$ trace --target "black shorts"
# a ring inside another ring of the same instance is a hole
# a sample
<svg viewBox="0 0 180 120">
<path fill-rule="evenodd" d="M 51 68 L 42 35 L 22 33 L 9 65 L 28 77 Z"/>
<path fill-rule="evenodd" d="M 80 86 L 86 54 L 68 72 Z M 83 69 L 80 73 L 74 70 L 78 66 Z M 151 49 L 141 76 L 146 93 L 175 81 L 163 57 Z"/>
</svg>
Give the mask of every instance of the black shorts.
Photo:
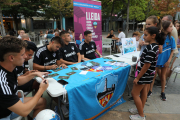
<svg viewBox="0 0 180 120">
<path fill-rule="evenodd" d="M 138 82 L 136 83 L 140 85 L 147 84 L 151 84 L 153 82 L 153 78 L 152 80 L 142 79 L 140 78 Z"/>
<path fill-rule="evenodd" d="M 21 86 L 18 86 L 18 90 L 22 90 L 24 92 L 28 92 L 33 90 L 32 86 L 33 88 L 33 84 L 35 80 L 36 79 L 33 79 L 31 80 L 25 84 Z"/>
</svg>

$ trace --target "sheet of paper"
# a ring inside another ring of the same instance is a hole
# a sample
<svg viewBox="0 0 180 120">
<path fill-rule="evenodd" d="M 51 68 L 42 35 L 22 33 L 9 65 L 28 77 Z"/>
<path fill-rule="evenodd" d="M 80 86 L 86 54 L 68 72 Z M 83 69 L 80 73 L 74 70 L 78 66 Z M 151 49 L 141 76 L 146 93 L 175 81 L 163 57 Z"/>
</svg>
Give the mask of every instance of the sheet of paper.
<svg viewBox="0 0 180 120">
<path fill-rule="evenodd" d="M 88 72 L 89 71 L 82 71 L 78 74 L 86 75 Z"/>
</svg>

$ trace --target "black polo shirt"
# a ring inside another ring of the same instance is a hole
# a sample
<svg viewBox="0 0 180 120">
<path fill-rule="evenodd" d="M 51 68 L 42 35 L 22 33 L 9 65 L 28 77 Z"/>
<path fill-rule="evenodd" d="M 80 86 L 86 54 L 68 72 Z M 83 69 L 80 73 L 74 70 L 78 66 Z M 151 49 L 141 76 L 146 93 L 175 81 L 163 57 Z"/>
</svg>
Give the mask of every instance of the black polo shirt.
<svg viewBox="0 0 180 120">
<path fill-rule="evenodd" d="M 66 61 L 73 62 L 78 62 L 78 58 L 77 53 L 79 53 L 80 52 L 76 45 L 75 44 L 70 42 L 69 44 L 64 46 L 65 47 L 60 48 L 60 58 L 61 58 Z"/>
<path fill-rule="evenodd" d="M 10 72 L 5 69 L 1 66 L 0 67 L 0 119 L 8 116 L 11 114 L 11 111 L 7 109 L 17 103 L 19 100 L 18 96 L 17 95 L 18 85 L 17 80 L 17 76 L 16 69 L 13 70 L 13 72 Z"/>
<path fill-rule="evenodd" d="M 39 65 L 46 66 L 52 65 L 57 63 L 55 62 L 58 60 L 60 60 L 60 54 L 58 49 L 56 52 L 52 52 L 48 50 L 47 45 L 46 45 L 44 46 L 43 46 L 37 49 L 37 51 L 35 53 L 33 63 L 35 63 Z"/>
<path fill-rule="evenodd" d="M 89 42 L 89 44 L 84 41 L 79 45 L 80 52 L 82 56 L 83 54 L 85 58 L 91 59 L 95 59 L 96 58 L 95 54 L 96 48 L 97 50 L 96 45 L 94 41 Z"/>
<path fill-rule="evenodd" d="M 17 66 L 16 69 L 17 75 L 20 76 L 24 74 L 25 70 L 25 69 L 29 70 L 29 65 L 28 61 L 25 61 L 23 65 L 21 66 Z"/>
</svg>

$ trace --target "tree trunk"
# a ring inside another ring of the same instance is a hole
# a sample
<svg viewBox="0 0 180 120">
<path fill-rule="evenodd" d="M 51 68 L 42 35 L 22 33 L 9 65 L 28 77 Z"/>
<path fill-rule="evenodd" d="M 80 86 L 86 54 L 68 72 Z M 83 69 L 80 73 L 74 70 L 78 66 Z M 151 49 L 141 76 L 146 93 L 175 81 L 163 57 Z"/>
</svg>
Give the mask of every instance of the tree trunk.
<svg viewBox="0 0 180 120">
<path fill-rule="evenodd" d="M 116 0 L 113 0 L 112 8 L 111 11 L 111 15 L 110 19 L 111 29 L 113 29 L 112 21 L 112 17 L 114 9 L 114 1 Z"/>
<path fill-rule="evenodd" d="M 129 12 L 130 0 L 128 0 L 127 9 L 127 15 L 126 28 L 125 35 L 126 33 L 126 39 L 128 37 L 128 33 L 129 25 Z"/>
<path fill-rule="evenodd" d="M 17 15 L 13 15 L 13 19 L 15 24 L 16 30 L 17 32 L 19 30 L 18 26 L 18 22 Z"/>
<path fill-rule="evenodd" d="M 3 23 L 3 19 L 1 5 L 0 7 L 0 15 L 1 27 L 1 34 L 3 38 L 6 34 L 5 33 L 5 31 Z"/>
</svg>

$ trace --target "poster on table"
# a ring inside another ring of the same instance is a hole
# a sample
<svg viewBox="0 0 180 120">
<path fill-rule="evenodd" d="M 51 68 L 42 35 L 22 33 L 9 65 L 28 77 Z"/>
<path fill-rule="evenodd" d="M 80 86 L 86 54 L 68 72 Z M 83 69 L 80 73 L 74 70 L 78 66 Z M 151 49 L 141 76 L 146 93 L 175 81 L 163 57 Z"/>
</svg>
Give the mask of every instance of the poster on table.
<svg viewBox="0 0 180 120">
<path fill-rule="evenodd" d="M 102 54 L 102 26 L 101 9 L 101 3 L 100 1 L 86 0 L 73 0 L 74 18 L 74 24 L 75 36 L 75 40 L 79 40 L 79 35 L 82 33 L 84 40 L 84 31 L 88 30 L 92 32 L 92 40 L 95 41 L 96 45 L 98 51 Z"/>
<path fill-rule="evenodd" d="M 131 53 L 137 52 L 136 42 L 136 38 L 134 37 L 132 38 L 123 38 L 121 39 L 122 45 L 122 47 L 123 55 Z"/>
</svg>

